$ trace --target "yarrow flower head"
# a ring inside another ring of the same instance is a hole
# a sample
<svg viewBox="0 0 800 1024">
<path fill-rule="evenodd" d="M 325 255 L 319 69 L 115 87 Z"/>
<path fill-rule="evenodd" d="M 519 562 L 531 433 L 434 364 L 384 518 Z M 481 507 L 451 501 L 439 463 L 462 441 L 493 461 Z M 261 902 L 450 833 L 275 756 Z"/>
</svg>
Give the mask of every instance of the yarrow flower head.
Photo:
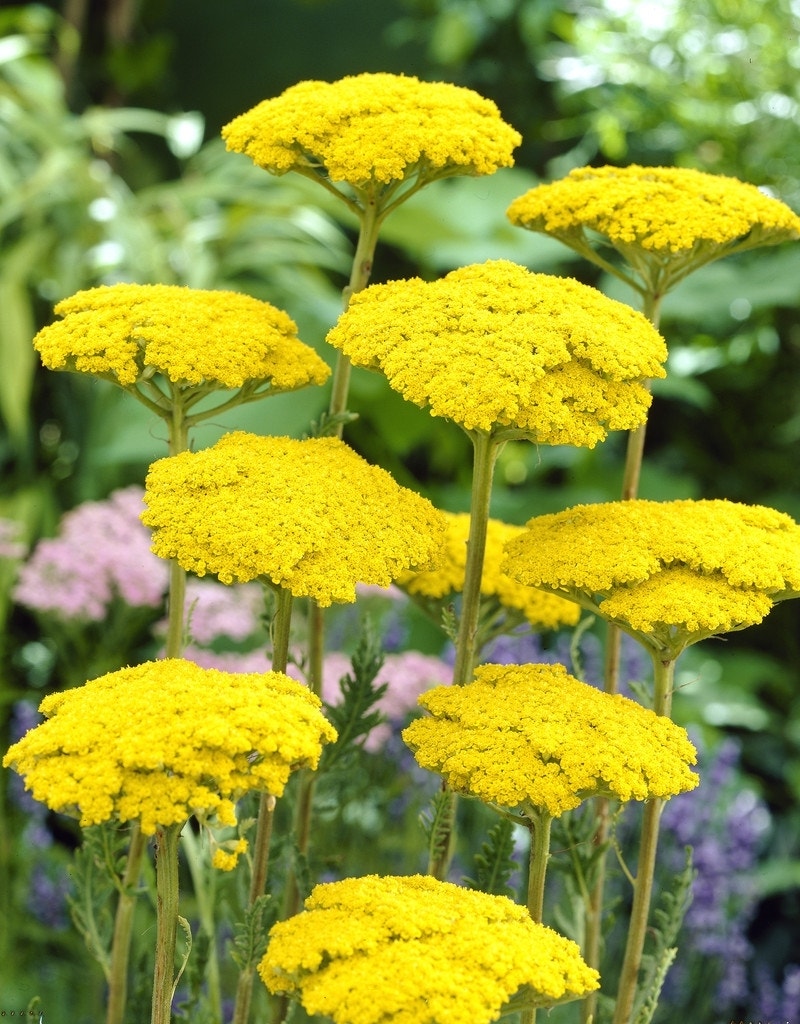
<svg viewBox="0 0 800 1024">
<path fill-rule="evenodd" d="M 527 1007 L 545 1007 L 579 998 L 598 988 L 598 973 L 583 962 L 576 944 L 532 920 L 526 909 L 505 898 L 466 889 L 425 875 L 404 877 L 368 876 L 315 886 L 302 913 L 272 927 L 268 949 L 257 970 L 270 992 L 298 997 L 308 1013 L 328 1016 L 337 1024 L 379 1024 L 390 1019 L 395 1024 L 488 1024 L 500 1015 L 506 1003 L 518 994 Z"/>
<path fill-rule="evenodd" d="M 591 250 L 589 231 L 599 234 L 602 240 L 620 252 L 634 270 L 650 277 L 657 271 L 662 292 L 695 267 L 733 252 L 800 238 L 800 219 L 788 206 L 751 185 L 729 177 L 713 175 L 686 168 L 645 167 L 634 165 L 626 167 L 575 168 L 565 179 L 536 187 L 512 202 L 507 213 L 513 224 L 553 236 L 587 256 Z"/>
<path fill-rule="evenodd" d="M 469 89 L 445 83 L 420 82 L 417 78 L 385 73 L 366 73 L 332 82 L 304 81 L 286 90 L 281 96 L 263 101 L 225 126 L 221 132 L 229 150 L 247 154 L 257 165 L 278 176 L 291 170 L 330 183 L 345 183 L 357 192 L 377 196 L 410 179 L 417 186 L 435 179 L 458 174 L 484 175 L 513 164 L 512 151 L 521 142 L 521 135 L 503 121 L 495 104 Z"/>
<path fill-rule="evenodd" d="M 235 388 L 268 386 L 272 392 L 293 390 L 311 384 L 323 384 L 330 370 L 314 350 L 297 339 L 297 327 L 287 314 L 267 303 L 241 293 L 195 289 L 169 285 L 116 284 L 81 291 L 57 304 L 54 311 L 63 318 L 38 332 L 33 342 L 46 368 L 73 370 L 108 379 L 123 387 L 130 387 L 160 373 L 174 384 L 187 388 Z"/>
<path fill-rule="evenodd" d="M 500 569 L 506 543 L 524 532 L 524 528 L 489 518 L 481 585 L 481 592 L 487 604 L 491 602 L 506 611 L 515 623 L 524 618 L 537 629 L 556 629 L 565 625 L 576 625 L 580 615 L 580 608 L 571 602 L 534 588 L 519 584 Z M 462 592 L 464 586 L 470 518 L 468 513 L 446 513 L 447 533 L 443 556 L 436 569 L 402 573 L 396 584 L 407 592 L 409 596 L 427 603 L 449 601 L 453 596 Z"/>
<path fill-rule="evenodd" d="M 336 732 L 322 715 L 319 701 L 307 688 L 281 673 L 231 674 L 201 667 L 180 659 L 166 659 L 112 672 L 78 687 L 46 697 L 39 707 L 47 719 L 10 747 L 2 762 L 25 777 L 26 788 L 53 810 L 77 816 L 84 827 L 109 821 L 138 821 L 145 835 L 186 820 L 192 814 L 215 817 L 222 824 L 235 825 L 234 800 L 254 789 L 280 797 L 291 772 L 300 767 L 316 768 L 323 744 L 336 739 Z"/>
<path fill-rule="evenodd" d="M 338 438 L 289 439 L 236 432 L 224 436 L 214 446 L 196 453 L 186 452 L 153 463 L 147 476 L 143 522 L 153 529 L 153 551 L 163 558 L 175 558 L 189 572 L 214 574 L 226 584 L 260 578 L 297 596 L 313 597 L 321 606 L 356 600 L 356 582 L 387 585 L 407 567 L 431 565 L 443 543 L 444 527 L 443 515 L 421 496 L 398 485 L 386 471 L 370 465 Z"/>
<path fill-rule="evenodd" d="M 577 281 L 534 273 L 508 261 L 498 260 L 461 268 L 432 283 L 413 278 L 371 286 L 353 296 L 349 306 L 327 338 L 356 364 L 384 373 L 390 385 L 408 400 L 469 430 L 503 437 L 527 437 L 536 442 L 594 447 L 612 429 L 631 429 L 644 423 L 651 399 L 645 381 L 665 375 L 666 345 L 645 316 Z"/>
<path fill-rule="evenodd" d="M 718 500 L 661 502 L 634 500 L 581 506 L 530 520 L 525 533 L 506 545 L 505 572 L 521 582 L 569 597 L 612 621 L 653 648 L 675 657 L 684 647 L 713 634 L 737 630 L 761 621 L 777 601 L 800 595 L 800 527 L 788 516 L 773 509 Z"/>
<path fill-rule="evenodd" d="M 610 695 L 570 676 L 562 664 L 488 665 L 477 668 L 474 682 L 461 687 L 439 687 L 424 694 L 418 702 L 432 714 L 416 720 L 402 733 L 421 767 L 441 773 L 453 789 L 531 817 L 543 813 L 555 818 L 596 794 L 625 801 L 668 797 L 694 788 L 699 780 L 688 766 L 696 762 L 696 753 L 684 730 L 668 719 L 618 694 Z"/>
</svg>

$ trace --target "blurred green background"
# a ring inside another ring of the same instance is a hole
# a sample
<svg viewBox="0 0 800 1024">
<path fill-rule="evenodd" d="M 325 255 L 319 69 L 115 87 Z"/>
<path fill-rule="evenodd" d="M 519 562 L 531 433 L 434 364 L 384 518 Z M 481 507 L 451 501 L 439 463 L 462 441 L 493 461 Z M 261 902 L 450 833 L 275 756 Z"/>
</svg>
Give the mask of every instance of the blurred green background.
<svg viewBox="0 0 800 1024">
<path fill-rule="evenodd" d="M 487 179 L 457 179 L 429 186 L 386 222 L 372 280 L 419 274 L 432 277 L 464 263 L 505 256 L 539 271 L 575 276 L 633 302 L 558 243 L 510 227 L 505 218 L 507 202 L 536 183 L 588 163 L 681 165 L 740 178 L 766 188 L 800 212 L 800 10 L 788 0 L 591 0 L 574 4 L 543 0 L 68 0 L 0 8 L 0 514 L 20 521 L 30 542 L 52 533 L 63 511 L 143 478 L 148 462 L 164 453 L 164 437 L 134 401 L 107 384 L 41 370 L 30 343 L 35 330 L 52 320 L 52 304 L 80 288 L 120 280 L 234 288 L 270 300 L 297 319 L 301 337 L 330 359 L 324 336 L 337 315 L 355 235 L 329 197 L 302 179 L 271 178 L 219 143 L 219 128 L 233 116 L 302 79 L 384 70 L 465 84 L 492 98 L 524 138 L 515 167 Z M 670 348 L 669 377 L 656 387 L 641 495 L 654 498 L 715 497 L 772 505 L 800 519 L 800 246 L 790 245 L 725 260 L 693 275 L 665 302 L 662 327 Z M 744 768 L 774 814 L 770 864 L 753 933 L 776 926 L 786 962 L 800 962 L 800 818 L 799 603 L 787 602 L 761 626 L 690 652 L 683 664 L 677 714 L 681 721 L 741 738 Z M 460 430 L 402 402 L 379 378 L 357 372 L 350 404 L 360 415 L 346 437 L 362 453 L 450 510 L 468 507 L 469 449 Z M 594 451 L 509 444 L 500 459 L 493 514 L 516 522 L 581 501 L 609 500 L 619 494 L 624 437 L 614 436 Z M 240 410 L 197 432 L 197 445 L 210 443 L 233 425 L 264 432 L 302 434 L 327 401 L 322 388 Z M 3 707 L 32 685 L 16 653 L 32 627 L 2 596 L 0 614 L 7 621 L 1 662 Z"/>
</svg>

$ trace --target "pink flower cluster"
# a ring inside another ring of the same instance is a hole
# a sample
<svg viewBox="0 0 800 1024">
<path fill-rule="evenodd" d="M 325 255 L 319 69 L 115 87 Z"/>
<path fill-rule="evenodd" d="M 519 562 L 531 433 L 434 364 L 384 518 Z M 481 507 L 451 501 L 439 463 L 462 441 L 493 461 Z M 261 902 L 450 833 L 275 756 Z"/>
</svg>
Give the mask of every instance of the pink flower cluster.
<svg viewBox="0 0 800 1024">
<path fill-rule="evenodd" d="M 15 602 L 36 612 L 50 613 L 65 621 L 103 621 L 112 602 L 117 597 L 133 607 L 158 607 L 164 599 L 168 581 L 168 564 L 150 552 L 150 533 L 138 519 L 143 507 L 141 486 L 132 486 L 115 492 L 106 501 L 86 502 L 64 515 L 57 537 L 40 541 L 29 560 L 21 567 L 13 595 Z"/>
</svg>

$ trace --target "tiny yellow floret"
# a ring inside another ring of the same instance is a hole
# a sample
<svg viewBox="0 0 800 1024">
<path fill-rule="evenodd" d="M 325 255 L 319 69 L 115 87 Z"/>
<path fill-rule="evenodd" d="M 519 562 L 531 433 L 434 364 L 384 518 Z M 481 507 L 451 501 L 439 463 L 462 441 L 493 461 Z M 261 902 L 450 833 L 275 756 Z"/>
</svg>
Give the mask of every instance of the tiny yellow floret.
<svg viewBox="0 0 800 1024">
<path fill-rule="evenodd" d="M 573 678 L 561 664 L 486 665 L 477 668 L 474 682 L 463 686 L 438 687 L 420 696 L 419 703 L 432 714 L 414 721 L 402 734 L 421 766 L 442 774 L 452 789 L 532 817 L 543 812 L 555 818 L 593 796 L 608 796 L 622 801 L 669 797 L 696 787 L 698 778 L 688 767 L 696 762 L 696 753 L 684 730 L 668 719 L 618 694 L 611 695 Z"/>
<path fill-rule="evenodd" d="M 772 509 L 720 500 L 658 502 L 635 500 L 580 506 L 530 520 L 524 533 L 507 544 L 503 569 L 517 581 L 575 600 L 659 649 L 675 653 L 709 635 L 741 629 L 760 622 L 776 602 L 800 595 L 800 527 L 787 515 Z"/>
<path fill-rule="evenodd" d="M 144 835 L 183 822 L 191 815 L 214 816 L 221 825 L 235 825 L 234 801 L 251 789 L 281 796 L 291 771 L 301 767 L 316 768 L 324 743 L 336 740 L 336 730 L 322 717 L 320 700 L 305 687 L 281 673 L 237 674 L 203 668 L 182 659 L 165 659 L 114 672 L 44 699 L 39 708 L 47 718 L 8 750 L 2 762 L 24 777 L 27 790 L 53 810 L 77 816 L 84 827 L 109 821 L 138 822 Z M 240 843 L 233 855 L 244 851 Z"/>
<path fill-rule="evenodd" d="M 261 578 L 300 597 L 312 597 L 322 605 L 355 601 L 357 582 L 387 586 L 408 567 L 433 565 L 444 540 L 444 517 L 428 500 L 397 484 L 386 471 L 370 465 L 343 442 L 333 437 L 301 440 L 236 432 L 224 436 L 214 446 L 196 453 L 186 452 L 153 463 L 146 479 L 144 523 L 153 529 L 153 552 L 164 558 L 176 558 L 185 569 L 201 576 L 211 572 L 226 584 Z"/>
<path fill-rule="evenodd" d="M 521 142 L 521 135 L 503 121 L 495 104 L 469 89 L 446 83 L 425 83 L 413 77 L 384 73 L 365 73 L 334 82 L 302 81 L 275 98 L 263 101 L 225 126 L 221 132 L 229 150 L 246 154 L 259 166 L 276 175 L 292 171 L 350 185 L 354 190 L 376 192 L 413 177 L 421 183 L 456 174 L 486 175 L 513 164 L 512 151 Z"/>
<path fill-rule="evenodd" d="M 57 304 L 54 310 L 62 319 L 39 331 L 33 342 L 46 368 L 74 370 L 107 379 L 126 388 L 158 372 L 175 384 L 191 389 L 211 385 L 229 389 L 269 383 L 271 391 L 286 391 L 326 381 L 330 369 L 314 350 L 298 339 L 296 325 L 286 313 L 263 301 L 232 291 L 203 290 L 171 285 L 114 284 L 81 291 Z"/>
<path fill-rule="evenodd" d="M 518 584 L 499 568 L 504 555 L 504 545 L 524 532 L 524 527 L 505 523 L 495 519 L 488 519 L 487 533 L 481 585 L 481 594 L 485 600 L 495 602 L 508 612 L 518 613 L 535 628 L 544 630 L 577 624 L 581 610 L 576 604 L 534 588 Z M 444 549 L 436 569 L 405 572 L 398 577 L 396 584 L 412 597 L 441 601 L 449 601 L 463 590 L 465 575 L 470 518 L 468 513 L 445 513 L 447 532 Z"/>
<path fill-rule="evenodd" d="M 533 273 L 509 261 L 498 260 L 460 268 L 433 282 L 411 279 L 370 286 L 355 295 L 327 338 L 357 365 L 383 372 L 392 388 L 433 415 L 453 420 L 468 431 L 529 438 L 535 442 L 593 447 L 610 430 L 632 429 L 644 423 L 651 399 L 646 381 L 665 375 L 666 347 L 662 337 L 642 314 L 575 280 Z"/>
<path fill-rule="evenodd" d="M 528 911 L 505 897 L 489 895 L 424 876 L 403 877 L 368 876 L 315 886 L 300 914 L 271 928 L 268 949 L 257 970 L 270 992 L 298 997 L 307 1013 L 328 1016 L 337 1024 L 487 1024 L 497 1019 L 507 1001 L 524 988 L 528 1007 L 546 1007 L 577 999 L 600 987 L 597 972 L 585 964 L 575 943 L 531 919 Z"/>
</svg>

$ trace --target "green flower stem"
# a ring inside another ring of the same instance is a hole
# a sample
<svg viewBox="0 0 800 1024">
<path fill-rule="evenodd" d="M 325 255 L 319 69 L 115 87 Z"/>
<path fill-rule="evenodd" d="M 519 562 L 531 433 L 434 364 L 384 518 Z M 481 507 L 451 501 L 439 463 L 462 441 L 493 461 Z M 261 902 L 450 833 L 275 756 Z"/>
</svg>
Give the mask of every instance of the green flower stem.
<svg viewBox="0 0 800 1024">
<path fill-rule="evenodd" d="M 470 527 L 467 545 L 467 557 L 459 629 L 456 645 L 456 658 L 453 673 L 453 683 L 460 686 L 471 681 L 477 652 L 477 639 L 481 602 L 481 587 L 494 467 L 499 449 L 497 441 L 489 434 L 477 431 L 471 434 L 474 452 L 470 512 Z"/>
<path fill-rule="evenodd" d="M 274 796 L 262 793 L 260 799 L 256 836 L 253 854 L 253 864 L 249 897 L 249 908 L 252 908 L 256 901 L 265 892 L 268 866 L 269 851 L 276 800 Z M 232 1024 L 246 1024 L 249 1019 L 254 980 L 254 964 L 244 966 L 239 973 Z"/>
<path fill-rule="evenodd" d="M 157 914 L 155 962 L 152 1002 L 151 1024 L 171 1024 L 171 1005 L 174 992 L 174 965 L 177 935 L 179 888 L 178 855 L 178 843 L 182 823 L 157 830 L 156 876 Z"/>
<path fill-rule="evenodd" d="M 527 893 L 527 908 L 533 921 L 540 924 L 543 922 L 544 898 L 546 871 L 550 854 L 550 837 L 552 818 L 544 811 L 529 819 L 530 845 L 528 888 Z M 521 1024 L 536 1024 L 536 1007 L 523 1010 L 521 1017 Z"/>
<path fill-rule="evenodd" d="M 183 652 L 184 640 L 184 621 L 186 586 L 186 572 L 178 563 L 176 559 L 171 559 L 170 566 L 168 600 L 168 621 L 165 654 L 165 658 L 179 658 Z M 188 428 L 183 400 L 179 388 L 172 388 L 171 418 L 167 421 L 169 429 L 169 455 L 173 456 L 188 450 Z"/>
<path fill-rule="evenodd" d="M 530 818 L 529 828 L 531 840 L 529 860 L 529 872 L 527 896 L 527 907 L 532 919 L 537 923 L 543 923 L 544 896 L 546 872 L 550 854 L 550 838 L 552 817 L 543 811 Z"/>
<path fill-rule="evenodd" d="M 121 882 L 121 887 L 116 910 L 110 957 L 106 1024 L 123 1024 L 127 992 L 127 979 L 133 921 L 139 881 L 147 840 L 142 834 L 137 822 L 132 827 L 126 867 Z"/>
<path fill-rule="evenodd" d="M 349 304 L 351 296 L 367 286 L 371 273 L 380 224 L 382 220 L 375 198 L 368 195 L 360 211 L 359 233 L 348 286 L 344 289 L 343 301 L 345 310 Z M 335 365 L 329 411 L 331 416 L 341 415 L 347 409 L 351 364 L 348 357 L 339 351 Z M 344 424 L 338 424 L 337 435 L 341 437 Z"/>
<path fill-rule="evenodd" d="M 262 793 L 260 797 L 255 839 L 252 851 L 252 865 L 248 903 L 248 909 L 252 909 L 257 900 L 265 893 L 268 871 L 271 835 L 276 801 L 274 795 Z M 293 595 L 287 588 L 276 588 L 276 609 L 272 624 L 272 670 L 285 673 L 288 661 Z M 245 1024 L 249 1019 L 254 977 L 254 965 L 245 965 L 240 972 L 237 987 L 233 1020 L 233 1024 Z"/>
<path fill-rule="evenodd" d="M 321 698 L 322 688 L 324 633 L 324 612 L 315 601 L 309 601 L 308 667 L 307 678 L 309 687 L 317 696 Z M 295 841 L 299 852 L 303 855 L 307 854 L 310 840 L 312 812 L 316 773 L 304 770 L 299 773 L 298 784 L 299 788 L 294 827 Z M 291 870 L 287 882 L 283 914 L 284 918 L 293 916 L 300 910 L 301 896 L 295 873 Z"/>
<path fill-rule="evenodd" d="M 633 903 L 613 1020 L 613 1024 L 628 1024 L 634 1007 L 646 933 L 654 878 L 660 818 L 664 800 L 653 799 L 646 801 L 643 819 L 638 862 L 634 888 Z M 675 660 L 663 662 L 655 652 L 651 652 L 654 668 L 654 710 L 658 715 L 669 716 L 673 687 Z"/>
<path fill-rule="evenodd" d="M 210 940 L 205 975 L 209 1005 L 215 1021 L 222 1022 L 222 998 L 218 952 L 215 931 L 214 896 L 215 869 L 209 869 L 207 852 L 202 847 L 208 845 L 201 842 L 203 832 L 198 838 L 189 826 L 183 828 L 181 839 L 184 856 L 190 872 L 200 925 Z"/>
<path fill-rule="evenodd" d="M 586 924 L 584 958 L 588 965 L 599 970 L 600 962 L 602 912 L 604 901 L 606 862 L 603 856 L 598 863 L 596 880 L 586 912 Z M 629 432 L 621 493 L 621 500 L 633 500 L 637 498 L 644 455 L 646 422 L 634 430 Z M 607 693 L 613 694 L 617 692 L 621 654 L 621 630 L 615 625 L 609 622 L 605 650 L 604 688 Z M 643 312 L 655 328 L 659 329 L 661 304 L 664 294 L 652 286 L 641 290 L 643 302 Z M 598 798 L 596 802 L 598 825 L 594 841 L 599 846 L 607 841 L 609 827 L 609 802 L 607 798 Z M 581 1005 L 581 1024 L 586 1024 L 596 1016 L 597 1006 L 597 992 L 592 992 Z"/>
<path fill-rule="evenodd" d="M 501 445 L 491 434 L 477 431 L 469 433 L 473 444 L 473 468 L 470 513 L 470 527 L 467 545 L 467 557 L 453 677 L 453 685 L 464 685 L 472 680 L 477 650 L 477 639 L 480 615 L 482 579 L 494 467 Z M 448 835 L 443 838 L 440 832 L 434 829 L 427 873 L 440 880 L 445 880 L 455 847 L 455 815 L 456 795 L 444 787 L 444 795 L 451 805 L 442 819 L 448 823 Z"/>
</svg>

